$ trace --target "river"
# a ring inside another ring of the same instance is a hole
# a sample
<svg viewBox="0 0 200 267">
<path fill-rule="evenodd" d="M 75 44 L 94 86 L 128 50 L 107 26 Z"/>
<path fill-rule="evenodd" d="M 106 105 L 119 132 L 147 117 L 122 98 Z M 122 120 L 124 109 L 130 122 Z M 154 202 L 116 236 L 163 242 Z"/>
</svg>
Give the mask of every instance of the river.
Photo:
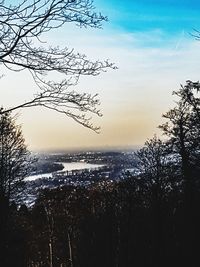
<svg viewBox="0 0 200 267">
<path fill-rule="evenodd" d="M 56 173 L 70 171 L 75 170 L 90 169 L 99 168 L 105 166 L 102 164 L 92 164 L 84 162 L 72 162 L 68 163 L 64 162 L 58 162 L 64 166 L 64 167 L 65 168 L 60 171 L 53 172 Z M 41 174 L 31 175 L 25 178 L 25 181 L 32 181 L 43 178 L 52 178 L 52 173 L 45 173 Z"/>
</svg>

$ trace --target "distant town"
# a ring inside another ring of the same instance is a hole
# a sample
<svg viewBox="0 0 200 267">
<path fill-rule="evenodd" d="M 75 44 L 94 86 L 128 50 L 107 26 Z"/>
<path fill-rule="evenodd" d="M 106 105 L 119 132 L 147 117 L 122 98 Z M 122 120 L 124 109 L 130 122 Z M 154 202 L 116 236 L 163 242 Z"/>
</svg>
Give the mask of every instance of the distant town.
<svg viewBox="0 0 200 267">
<path fill-rule="evenodd" d="M 24 191 L 19 193 L 14 201 L 26 203 L 29 207 L 33 205 L 41 189 L 61 187 L 64 185 L 70 185 L 86 187 L 98 182 L 105 181 L 113 182 L 113 181 L 125 179 L 129 175 L 137 172 L 136 166 L 137 162 L 134 155 L 134 151 L 108 151 L 104 152 L 100 151 L 89 151 L 85 152 L 57 153 L 46 153 L 34 155 L 34 159 L 30 169 L 30 172 L 26 179 Z"/>
</svg>

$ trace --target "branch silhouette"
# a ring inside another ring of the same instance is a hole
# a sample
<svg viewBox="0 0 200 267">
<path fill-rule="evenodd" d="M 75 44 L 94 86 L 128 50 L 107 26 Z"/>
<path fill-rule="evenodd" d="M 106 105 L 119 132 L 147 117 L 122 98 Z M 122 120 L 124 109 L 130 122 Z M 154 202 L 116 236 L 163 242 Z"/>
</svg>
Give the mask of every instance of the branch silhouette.
<svg viewBox="0 0 200 267">
<path fill-rule="evenodd" d="M 95 131 L 99 131 L 99 127 L 93 126 L 91 122 L 91 113 L 101 117 L 101 112 L 97 108 L 100 102 L 97 98 L 96 94 L 93 95 L 85 93 L 81 94 L 69 88 L 78 84 L 80 76 L 96 76 L 110 68 L 115 69 L 115 65 L 107 60 L 103 61 L 98 60 L 94 61 L 89 60 L 86 55 L 74 52 L 74 49 L 47 46 L 41 39 L 44 33 L 60 28 L 66 23 L 74 23 L 80 27 L 86 27 L 101 28 L 102 21 L 107 21 L 107 18 L 100 13 L 96 13 L 94 10 L 93 2 L 89 0 L 35 0 L 31 1 L 25 0 L 19 4 L 6 6 L 5 2 L 0 0 L 0 63 L 4 65 L 9 70 L 17 72 L 28 69 L 39 89 L 32 99 L 14 107 L 7 108 L 3 113 L 25 107 L 40 106 L 54 110 L 64 114 L 72 118 L 79 123 Z M 48 77 L 52 73 L 57 73 L 63 76 L 62 80 L 57 82 L 49 80 Z"/>
</svg>

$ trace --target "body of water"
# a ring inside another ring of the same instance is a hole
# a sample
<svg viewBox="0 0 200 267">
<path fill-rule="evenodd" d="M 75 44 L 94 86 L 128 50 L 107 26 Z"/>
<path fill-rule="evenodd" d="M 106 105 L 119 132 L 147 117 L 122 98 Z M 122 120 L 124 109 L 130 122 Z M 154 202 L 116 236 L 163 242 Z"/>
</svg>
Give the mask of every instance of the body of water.
<svg viewBox="0 0 200 267">
<path fill-rule="evenodd" d="M 64 166 L 64 168 L 63 170 L 54 172 L 54 173 L 65 172 L 75 170 L 92 169 L 103 167 L 105 165 L 97 164 L 92 164 L 84 162 L 72 162 L 68 163 L 64 162 L 58 162 Z M 43 178 L 51 178 L 53 177 L 52 173 L 45 173 L 41 174 L 31 175 L 25 178 L 25 181 L 32 181 Z"/>
</svg>

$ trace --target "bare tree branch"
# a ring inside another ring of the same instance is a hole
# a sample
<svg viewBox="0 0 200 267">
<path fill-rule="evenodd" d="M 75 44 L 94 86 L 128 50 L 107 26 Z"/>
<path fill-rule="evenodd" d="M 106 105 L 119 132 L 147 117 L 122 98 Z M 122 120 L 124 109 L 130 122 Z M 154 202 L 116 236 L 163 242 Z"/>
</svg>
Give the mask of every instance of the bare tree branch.
<svg viewBox="0 0 200 267">
<path fill-rule="evenodd" d="M 35 82 L 39 88 L 39 92 L 30 100 L 17 106 L 8 108 L 3 113 L 25 107 L 40 106 L 54 110 L 64 114 L 81 124 L 96 131 L 100 128 L 91 125 L 90 120 L 91 116 L 86 113 L 92 113 L 101 116 L 100 112 L 97 108 L 99 101 L 96 94 L 92 95 L 85 93 L 82 94 L 68 89 L 72 86 L 76 86 L 81 75 L 90 75 L 94 76 L 98 75 L 109 68 L 115 69 L 115 66 L 107 60 L 103 61 L 90 61 L 84 54 L 75 53 L 73 49 L 56 47 L 46 47 L 41 40 L 42 35 L 47 32 L 60 28 L 64 23 L 74 23 L 80 27 L 88 27 L 100 28 L 102 22 L 108 19 L 100 13 L 94 12 L 93 2 L 90 0 L 25 0 L 15 6 L 11 5 L 7 6 L 4 1 L 0 1 L 0 63 L 10 70 L 17 71 L 29 70 Z M 56 72 L 64 76 L 60 82 L 45 80 L 51 72 Z M 36 46 L 39 42 L 40 46 Z"/>
</svg>

